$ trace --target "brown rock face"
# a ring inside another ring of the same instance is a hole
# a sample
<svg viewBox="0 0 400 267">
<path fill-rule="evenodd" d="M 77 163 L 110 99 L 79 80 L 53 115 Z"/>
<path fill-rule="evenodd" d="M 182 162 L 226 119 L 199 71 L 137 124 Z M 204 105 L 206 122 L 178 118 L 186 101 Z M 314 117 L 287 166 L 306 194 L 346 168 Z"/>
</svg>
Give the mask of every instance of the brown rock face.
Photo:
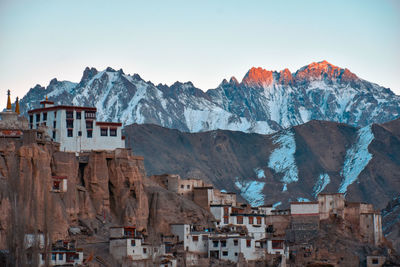
<svg viewBox="0 0 400 267">
<path fill-rule="evenodd" d="M 120 225 L 135 225 L 139 228 L 146 229 L 148 217 L 148 200 L 144 191 L 143 182 L 145 176 L 143 164 L 143 158 L 130 155 L 128 150 L 118 150 L 111 152 L 92 152 L 77 158 L 75 154 L 55 151 L 52 144 L 40 145 L 34 144 L 22 145 L 14 140 L 0 146 L 0 249 L 17 249 L 9 253 L 16 256 L 22 253 L 22 246 L 25 234 L 38 232 L 46 233 L 51 242 L 62 239 L 67 239 L 69 235 L 68 231 L 71 226 L 78 226 L 82 221 L 94 228 L 99 222 Z M 67 190 L 63 192 L 54 192 L 53 187 L 54 177 L 67 177 Z"/>
</svg>

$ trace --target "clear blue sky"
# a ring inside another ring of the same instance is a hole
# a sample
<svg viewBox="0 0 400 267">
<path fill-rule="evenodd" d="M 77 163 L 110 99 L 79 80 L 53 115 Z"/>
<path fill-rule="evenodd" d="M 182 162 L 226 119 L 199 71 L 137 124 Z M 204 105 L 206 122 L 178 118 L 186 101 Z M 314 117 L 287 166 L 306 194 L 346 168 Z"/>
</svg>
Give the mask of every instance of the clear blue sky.
<svg viewBox="0 0 400 267">
<path fill-rule="evenodd" d="M 251 66 L 259 66 L 272 70 L 280 70 L 287 67 L 293 72 L 307 64 L 325 59 L 335 65 L 348 68 L 360 77 L 387 87 L 400 94 L 400 1 L 370 1 L 366 0 L 358 1 L 196 1 L 115 1 L 63 0 L 41 1 L 0 0 L 0 96 L 0 106 L 4 107 L 6 90 L 11 89 L 14 96 L 22 97 L 35 84 L 47 85 L 54 76 L 60 80 L 79 81 L 85 66 L 101 69 L 110 66 L 116 69 L 123 68 L 126 73 L 139 73 L 141 77 L 154 83 L 170 84 L 176 81 L 190 81 L 203 90 L 214 88 L 225 78 L 235 76 L 240 80 Z"/>
</svg>

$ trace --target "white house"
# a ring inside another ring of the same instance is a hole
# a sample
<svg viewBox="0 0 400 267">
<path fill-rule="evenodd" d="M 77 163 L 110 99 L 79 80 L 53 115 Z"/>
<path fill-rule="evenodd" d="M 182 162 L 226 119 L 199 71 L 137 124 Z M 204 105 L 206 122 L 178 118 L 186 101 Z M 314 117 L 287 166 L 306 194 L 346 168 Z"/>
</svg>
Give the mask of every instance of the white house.
<svg viewBox="0 0 400 267">
<path fill-rule="evenodd" d="M 244 236 L 237 234 L 214 234 L 209 236 L 209 245 L 208 243 L 209 251 L 209 258 L 212 258 L 224 260 L 228 260 L 233 262 L 237 262 L 240 254 L 247 260 L 255 260 L 263 258 L 265 250 L 260 248 L 256 248 L 254 239 L 248 236 Z"/>
<path fill-rule="evenodd" d="M 113 150 L 117 148 L 125 148 L 125 141 L 121 132 L 122 124 L 115 122 L 97 122 L 96 117 L 97 108 L 91 107 L 67 106 L 65 105 L 55 106 L 53 102 L 47 100 L 40 102 L 41 108 L 28 111 L 29 119 L 29 128 L 34 129 L 45 126 L 48 134 L 53 140 L 60 143 L 60 151 L 77 152 L 93 150 Z"/>
</svg>

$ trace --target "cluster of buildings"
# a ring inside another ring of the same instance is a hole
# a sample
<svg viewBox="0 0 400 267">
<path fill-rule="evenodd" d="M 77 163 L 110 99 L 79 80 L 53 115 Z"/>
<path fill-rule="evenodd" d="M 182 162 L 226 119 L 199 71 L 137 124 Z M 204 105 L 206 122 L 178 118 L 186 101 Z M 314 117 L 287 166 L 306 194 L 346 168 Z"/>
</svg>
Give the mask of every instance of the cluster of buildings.
<svg viewBox="0 0 400 267">
<path fill-rule="evenodd" d="M 339 220 L 351 226 L 354 233 L 358 235 L 361 242 L 377 245 L 382 244 L 382 231 L 381 216 L 379 212 L 375 211 L 371 204 L 350 202 L 346 201 L 343 193 L 318 194 L 318 201 L 312 202 L 291 202 L 289 208 L 285 210 L 276 210 L 270 205 L 255 207 L 237 202 L 235 194 L 222 192 L 197 179 L 182 179 L 177 175 L 161 175 L 149 177 L 154 181 L 169 190 L 186 197 L 211 212 L 215 219 L 213 228 L 206 228 L 201 225 L 194 225 L 179 223 L 171 224 L 169 234 L 163 236 L 163 241 L 157 248 L 157 253 L 165 262 L 163 266 L 202 266 L 207 265 L 212 261 L 231 263 L 264 261 L 284 266 L 289 259 L 298 257 L 306 261 L 315 251 L 309 241 L 318 236 L 320 225 L 328 220 Z M 122 241 L 118 238 L 127 238 L 121 236 L 115 239 L 117 235 L 111 234 L 110 239 L 110 253 L 119 260 L 139 263 L 148 260 L 155 262 L 145 252 L 151 251 L 150 244 L 144 243 L 145 237 L 139 235 L 140 241 L 135 241 L 132 247 L 132 241 Z M 119 233 L 122 234 L 122 228 L 118 228 Z"/>
</svg>

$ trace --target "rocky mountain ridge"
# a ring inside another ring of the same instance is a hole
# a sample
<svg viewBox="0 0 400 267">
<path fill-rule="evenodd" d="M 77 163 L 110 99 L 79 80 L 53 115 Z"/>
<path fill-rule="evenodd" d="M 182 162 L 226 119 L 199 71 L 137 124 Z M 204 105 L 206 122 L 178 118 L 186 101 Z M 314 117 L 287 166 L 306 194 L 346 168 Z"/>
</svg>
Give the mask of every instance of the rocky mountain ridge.
<svg viewBox="0 0 400 267">
<path fill-rule="evenodd" d="M 400 119 L 388 123 L 371 125 L 360 128 L 335 122 L 313 121 L 268 135 L 220 130 L 198 133 L 186 133 L 153 125 L 130 125 L 125 128 L 128 146 L 133 148 L 140 155 L 144 156 L 146 169 L 149 174 L 175 173 L 185 177 L 196 177 L 212 183 L 219 189 L 238 193 L 246 200 L 253 205 L 273 204 L 277 207 L 286 207 L 289 201 L 306 201 L 315 199 L 317 194 L 323 192 L 338 192 L 345 193 L 348 200 L 372 203 L 379 209 L 384 208 L 387 202 L 400 193 L 400 186 L 397 173 L 400 173 Z"/>
<path fill-rule="evenodd" d="M 47 96 L 58 104 L 71 104 L 83 106 L 93 106 L 97 108 L 99 120 L 110 121 L 121 121 L 126 125 L 133 123 L 149 123 L 186 132 L 198 132 L 221 129 L 267 134 L 312 120 L 324 120 L 345 123 L 361 127 L 373 123 L 380 123 L 392 120 L 400 116 L 400 98 L 389 89 L 361 79 L 347 69 L 340 68 L 325 61 L 310 64 L 293 73 L 286 69 L 279 72 L 265 70 L 261 68 L 251 68 L 240 83 L 234 76 L 228 81 L 224 79 L 218 87 L 205 92 L 197 88 L 190 82 L 183 83 L 177 82 L 170 86 L 161 84 L 157 85 L 142 79 L 138 74 L 128 75 L 121 70 L 116 71 L 110 67 L 100 72 L 94 68 L 86 68 L 79 83 L 53 79 L 46 88 L 38 85 L 31 89 L 20 101 L 22 112 L 39 107 L 39 102 Z"/>
</svg>

